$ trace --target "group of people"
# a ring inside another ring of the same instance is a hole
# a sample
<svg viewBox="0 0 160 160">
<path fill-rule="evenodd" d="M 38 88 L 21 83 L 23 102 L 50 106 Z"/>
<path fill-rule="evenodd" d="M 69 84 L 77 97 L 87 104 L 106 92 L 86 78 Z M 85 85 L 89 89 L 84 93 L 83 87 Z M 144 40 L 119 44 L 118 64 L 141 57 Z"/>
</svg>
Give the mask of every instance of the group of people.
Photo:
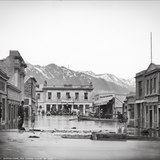
<svg viewBox="0 0 160 160">
<path fill-rule="evenodd" d="M 21 104 L 18 109 L 18 127 L 19 131 L 24 130 L 26 129 L 23 127 L 24 121 L 24 101 L 21 101 Z M 31 123 L 32 131 L 34 132 L 35 118 L 35 114 L 34 110 L 32 110 L 31 119 Z"/>
<path fill-rule="evenodd" d="M 126 113 L 122 114 L 119 112 L 118 111 L 118 116 L 117 117 L 120 123 L 124 123 L 128 121 L 128 118 Z"/>
</svg>

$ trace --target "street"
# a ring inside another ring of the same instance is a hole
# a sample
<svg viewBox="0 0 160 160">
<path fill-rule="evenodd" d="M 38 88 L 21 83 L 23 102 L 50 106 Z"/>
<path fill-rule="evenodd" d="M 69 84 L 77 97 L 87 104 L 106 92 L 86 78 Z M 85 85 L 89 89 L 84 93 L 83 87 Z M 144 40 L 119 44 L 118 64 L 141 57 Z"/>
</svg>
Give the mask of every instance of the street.
<svg viewBox="0 0 160 160">
<path fill-rule="evenodd" d="M 160 160 L 160 141 L 100 141 L 96 141 L 88 139 L 64 139 L 57 136 L 52 136 L 52 133 L 34 133 L 36 134 L 26 132 L 22 133 L 14 132 L 15 133 L 10 133 L 1 133 L 0 150 L 0 157 L 3 158 L 9 157 L 7 158 L 36 158 L 40 159 L 45 158 L 69 160 L 78 160 L 82 159 L 89 160 L 143 160 L 141 159 L 148 160 Z M 41 138 L 29 138 L 29 135 L 36 135 Z"/>
</svg>

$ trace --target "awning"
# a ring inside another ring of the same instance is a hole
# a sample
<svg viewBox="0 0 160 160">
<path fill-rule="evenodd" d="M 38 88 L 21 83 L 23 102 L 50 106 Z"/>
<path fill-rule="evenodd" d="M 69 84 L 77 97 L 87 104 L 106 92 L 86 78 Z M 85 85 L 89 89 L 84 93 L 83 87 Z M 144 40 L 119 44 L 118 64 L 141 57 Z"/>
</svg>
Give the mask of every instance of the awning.
<svg viewBox="0 0 160 160">
<path fill-rule="evenodd" d="M 109 97 L 105 97 L 105 99 L 101 99 L 94 102 L 94 106 L 98 106 L 107 104 L 107 103 L 115 97 L 111 96 Z"/>
</svg>

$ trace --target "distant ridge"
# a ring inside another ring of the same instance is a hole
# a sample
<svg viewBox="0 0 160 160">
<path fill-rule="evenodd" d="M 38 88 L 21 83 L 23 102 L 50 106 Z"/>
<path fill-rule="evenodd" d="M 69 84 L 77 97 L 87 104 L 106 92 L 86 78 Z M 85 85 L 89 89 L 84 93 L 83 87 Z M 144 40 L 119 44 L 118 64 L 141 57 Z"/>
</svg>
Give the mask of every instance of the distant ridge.
<svg viewBox="0 0 160 160">
<path fill-rule="evenodd" d="M 94 91 L 94 93 L 108 92 L 112 92 L 126 94 L 130 93 L 131 91 L 135 91 L 135 82 L 134 78 L 126 80 L 126 79 L 116 77 L 115 75 L 106 73 L 104 74 L 95 74 L 94 72 L 90 71 L 74 71 L 63 66 L 60 67 L 53 63 L 49 64 L 45 66 L 35 65 L 29 64 L 31 63 L 26 62 L 27 66 L 25 79 L 31 76 L 35 77 L 37 81 L 38 84 L 43 84 L 45 80 L 46 80 L 48 84 L 53 85 L 67 84 L 80 85 L 87 85 L 91 82 L 93 83 Z"/>
</svg>

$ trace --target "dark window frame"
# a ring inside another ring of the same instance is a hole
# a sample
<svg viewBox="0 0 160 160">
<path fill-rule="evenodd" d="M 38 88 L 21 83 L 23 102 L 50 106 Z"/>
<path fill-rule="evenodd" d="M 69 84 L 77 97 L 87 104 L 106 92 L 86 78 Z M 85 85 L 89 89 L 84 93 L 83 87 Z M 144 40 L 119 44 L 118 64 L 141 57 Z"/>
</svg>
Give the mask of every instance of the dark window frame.
<svg viewBox="0 0 160 160">
<path fill-rule="evenodd" d="M 150 94 L 152 94 L 152 86 L 153 88 L 152 83 L 152 79 L 150 79 Z"/>
<path fill-rule="evenodd" d="M 142 95 L 142 81 L 139 81 L 138 85 L 139 84 L 138 88 L 139 86 L 139 97 L 143 96 Z"/>
<path fill-rule="evenodd" d="M 71 98 L 70 93 L 71 92 L 66 92 L 66 98 L 69 99 Z"/>
<path fill-rule="evenodd" d="M 61 99 L 61 92 L 57 92 L 57 99 Z"/>
<path fill-rule="evenodd" d="M 78 100 L 79 100 L 79 92 L 75 92 L 75 99 Z"/>
<path fill-rule="evenodd" d="M 52 96 L 52 92 L 48 92 L 48 100 L 51 100 Z"/>
<path fill-rule="evenodd" d="M 85 92 L 84 95 L 84 99 L 87 100 L 88 100 L 88 92 Z"/>
</svg>

